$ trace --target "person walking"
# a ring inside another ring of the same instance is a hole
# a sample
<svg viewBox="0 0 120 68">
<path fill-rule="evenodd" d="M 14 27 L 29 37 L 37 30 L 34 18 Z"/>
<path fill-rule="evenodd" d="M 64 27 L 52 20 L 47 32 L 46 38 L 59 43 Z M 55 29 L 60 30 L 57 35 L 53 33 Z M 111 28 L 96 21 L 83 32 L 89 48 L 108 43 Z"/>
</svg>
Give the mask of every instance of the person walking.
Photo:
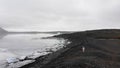
<svg viewBox="0 0 120 68">
<path fill-rule="evenodd" d="M 83 45 L 82 47 L 82 51 L 84 54 L 85 50 L 85 47 Z"/>
</svg>

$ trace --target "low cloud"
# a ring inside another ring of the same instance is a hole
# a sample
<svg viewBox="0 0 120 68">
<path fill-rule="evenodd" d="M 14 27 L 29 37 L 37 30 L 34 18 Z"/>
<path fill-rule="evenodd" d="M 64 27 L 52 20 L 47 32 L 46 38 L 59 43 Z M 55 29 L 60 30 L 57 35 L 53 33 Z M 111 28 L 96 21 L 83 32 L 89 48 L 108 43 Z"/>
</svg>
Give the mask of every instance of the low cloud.
<svg viewBox="0 0 120 68">
<path fill-rule="evenodd" d="M 94 29 L 111 28 L 119 28 L 120 24 L 120 18 L 119 20 L 120 14 L 120 8 L 119 10 L 120 5 L 120 1 L 118 0 L 0 0 L 0 26 L 1 26 L 9 30 L 17 31 L 18 30 L 37 30 L 41 31 L 64 30 L 85 30 Z"/>
</svg>

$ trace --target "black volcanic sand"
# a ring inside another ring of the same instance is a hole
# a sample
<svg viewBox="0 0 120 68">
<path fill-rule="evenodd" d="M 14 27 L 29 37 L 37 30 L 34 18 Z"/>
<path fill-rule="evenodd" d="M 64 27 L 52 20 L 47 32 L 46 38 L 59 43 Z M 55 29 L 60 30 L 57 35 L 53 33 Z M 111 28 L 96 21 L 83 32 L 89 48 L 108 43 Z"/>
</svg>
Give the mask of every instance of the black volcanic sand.
<svg viewBox="0 0 120 68">
<path fill-rule="evenodd" d="M 55 37 L 59 38 L 63 38 L 66 39 L 71 42 L 70 44 L 66 45 L 66 47 L 59 50 L 48 55 L 42 56 L 38 58 L 36 58 L 36 62 L 35 62 L 31 64 L 26 65 L 20 68 L 120 68 L 120 30 L 111 29 L 109 30 L 99 30 L 87 31 L 79 32 L 68 34 L 63 34 Z M 86 49 L 85 52 L 82 52 L 81 48 L 82 48 L 83 45 Z"/>
</svg>

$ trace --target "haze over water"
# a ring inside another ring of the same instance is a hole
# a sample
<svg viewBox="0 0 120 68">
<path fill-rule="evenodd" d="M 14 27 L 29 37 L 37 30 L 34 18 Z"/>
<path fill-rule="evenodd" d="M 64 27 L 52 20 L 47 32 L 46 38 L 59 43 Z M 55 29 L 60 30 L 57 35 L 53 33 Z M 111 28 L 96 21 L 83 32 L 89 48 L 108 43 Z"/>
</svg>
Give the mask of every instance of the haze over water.
<svg viewBox="0 0 120 68">
<path fill-rule="evenodd" d="M 56 39 L 40 39 L 43 37 L 53 36 L 53 34 L 15 34 L 11 35 L 7 35 L 0 39 L 0 47 L 2 51 L 6 51 L 4 50 L 10 51 L 8 52 L 17 56 L 22 56 L 26 55 L 24 56 L 29 55 L 32 53 L 37 50 L 41 51 L 41 52 L 46 50 L 47 49 L 51 48 L 55 48 L 61 45 L 56 45 L 62 42 L 61 41 Z"/>
</svg>

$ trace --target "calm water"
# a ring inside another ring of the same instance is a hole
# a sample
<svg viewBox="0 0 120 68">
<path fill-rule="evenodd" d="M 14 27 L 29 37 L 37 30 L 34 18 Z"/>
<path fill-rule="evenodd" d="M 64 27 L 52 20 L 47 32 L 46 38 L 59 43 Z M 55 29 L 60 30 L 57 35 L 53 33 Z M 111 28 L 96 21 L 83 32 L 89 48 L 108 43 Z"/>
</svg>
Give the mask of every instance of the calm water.
<svg viewBox="0 0 120 68">
<path fill-rule="evenodd" d="M 64 41 L 63 40 L 53 39 L 40 39 L 43 37 L 54 36 L 51 34 L 15 34 L 11 35 L 7 35 L 1 38 L 0 41 L 0 48 L 2 51 L 7 50 L 11 53 L 17 55 L 21 56 L 24 55 L 28 55 L 37 50 L 44 51 L 47 49 L 51 48 L 55 48 L 59 46 L 64 46 L 60 43 L 64 43 Z"/>
</svg>

